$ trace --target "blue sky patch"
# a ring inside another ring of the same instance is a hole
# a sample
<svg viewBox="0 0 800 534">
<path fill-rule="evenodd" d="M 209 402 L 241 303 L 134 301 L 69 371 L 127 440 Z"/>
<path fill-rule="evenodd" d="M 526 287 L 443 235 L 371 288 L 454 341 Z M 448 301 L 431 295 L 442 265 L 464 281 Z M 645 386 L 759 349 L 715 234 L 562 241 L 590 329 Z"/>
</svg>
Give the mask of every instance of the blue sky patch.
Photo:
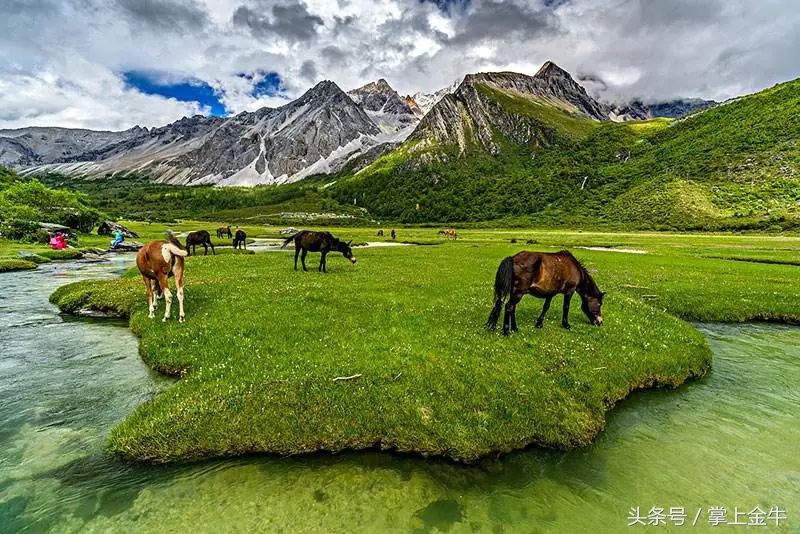
<svg viewBox="0 0 800 534">
<path fill-rule="evenodd" d="M 250 95 L 257 98 L 264 96 L 280 96 L 284 89 L 282 80 L 277 72 L 258 70 L 252 73 L 239 73 L 238 76 L 249 81 L 253 82 L 253 88 Z"/>
<path fill-rule="evenodd" d="M 203 81 L 194 79 L 177 82 L 167 82 L 160 80 L 158 73 L 150 73 L 138 71 L 129 71 L 122 73 L 123 79 L 128 86 L 136 89 L 145 94 L 162 96 L 166 98 L 173 98 L 179 101 L 188 102 L 196 102 L 203 106 L 210 108 L 210 114 L 216 116 L 224 116 L 228 113 L 221 101 L 218 93 L 213 88 Z"/>
</svg>

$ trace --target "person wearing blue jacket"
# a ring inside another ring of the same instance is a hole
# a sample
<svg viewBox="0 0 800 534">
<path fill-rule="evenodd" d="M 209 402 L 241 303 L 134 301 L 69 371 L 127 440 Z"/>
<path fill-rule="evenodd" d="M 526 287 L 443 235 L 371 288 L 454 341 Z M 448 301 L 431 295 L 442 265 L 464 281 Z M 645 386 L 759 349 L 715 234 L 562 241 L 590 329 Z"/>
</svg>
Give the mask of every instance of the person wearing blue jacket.
<svg viewBox="0 0 800 534">
<path fill-rule="evenodd" d="M 115 248 L 121 244 L 124 240 L 124 238 L 122 230 L 118 228 L 115 232 L 114 235 L 114 239 L 111 243 L 111 248 Z"/>
</svg>

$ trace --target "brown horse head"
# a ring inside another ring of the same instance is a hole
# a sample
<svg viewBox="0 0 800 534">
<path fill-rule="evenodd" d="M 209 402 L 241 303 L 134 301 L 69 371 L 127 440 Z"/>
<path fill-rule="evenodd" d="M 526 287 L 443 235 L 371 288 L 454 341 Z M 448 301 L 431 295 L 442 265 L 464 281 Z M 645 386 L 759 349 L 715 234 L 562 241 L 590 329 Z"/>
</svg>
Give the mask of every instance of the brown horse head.
<svg viewBox="0 0 800 534">
<path fill-rule="evenodd" d="M 597 294 L 588 294 L 590 293 L 580 295 L 582 301 L 581 308 L 584 313 L 592 324 L 596 326 L 601 326 L 603 323 L 603 318 L 601 314 L 601 309 L 605 293 L 597 291 Z"/>
</svg>

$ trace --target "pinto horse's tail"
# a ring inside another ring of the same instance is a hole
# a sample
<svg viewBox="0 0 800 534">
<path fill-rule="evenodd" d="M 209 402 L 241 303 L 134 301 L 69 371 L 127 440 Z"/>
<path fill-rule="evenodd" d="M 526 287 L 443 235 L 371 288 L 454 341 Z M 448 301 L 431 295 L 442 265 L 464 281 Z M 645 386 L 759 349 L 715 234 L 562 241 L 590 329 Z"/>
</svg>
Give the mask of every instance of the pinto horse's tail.
<svg viewBox="0 0 800 534">
<path fill-rule="evenodd" d="M 168 230 L 165 235 L 167 241 L 162 247 L 162 254 L 166 262 L 170 264 L 172 256 L 177 256 L 184 257 L 188 255 L 188 251 L 184 249 L 184 247 L 171 231 Z"/>
<path fill-rule="evenodd" d="M 487 320 L 485 325 L 487 329 L 492 330 L 495 328 L 501 311 L 503 300 L 510 295 L 514 284 L 513 257 L 506 257 L 500 264 L 497 270 L 496 275 L 494 289 L 494 295 L 495 299 L 494 306 Z"/>
</svg>

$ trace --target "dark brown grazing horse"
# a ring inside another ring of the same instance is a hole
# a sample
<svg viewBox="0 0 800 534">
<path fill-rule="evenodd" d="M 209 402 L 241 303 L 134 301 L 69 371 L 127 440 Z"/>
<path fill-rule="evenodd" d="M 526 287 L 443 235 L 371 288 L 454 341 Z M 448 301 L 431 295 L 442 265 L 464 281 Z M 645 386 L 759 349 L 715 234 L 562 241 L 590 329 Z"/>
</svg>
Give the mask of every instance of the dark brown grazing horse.
<svg viewBox="0 0 800 534">
<path fill-rule="evenodd" d="M 221 238 L 225 237 L 229 238 L 229 239 L 233 237 L 230 226 L 224 226 L 226 227 L 221 227 L 217 228 L 216 232 L 217 238 Z"/>
<path fill-rule="evenodd" d="M 204 255 L 207 255 L 209 245 L 210 246 L 213 254 L 215 255 L 215 250 L 209 232 L 205 230 L 198 230 L 200 231 L 188 232 L 186 239 L 186 250 L 192 255 L 196 255 L 196 246 L 201 244 L 204 248 Z"/>
<path fill-rule="evenodd" d="M 234 236 L 232 244 L 234 250 L 239 249 L 246 249 L 246 234 L 242 229 L 237 229 Z"/>
<path fill-rule="evenodd" d="M 179 322 L 184 322 L 185 318 L 184 307 L 184 258 L 189 254 L 169 230 L 166 234 L 166 240 L 158 240 L 149 242 L 138 251 L 136 258 L 137 267 L 142 275 L 146 287 L 149 313 L 149 318 L 155 318 L 156 300 L 163 293 L 166 305 L 163 321 L 167 321 L 170 317 L 172 296 L 168 284 L 168 278 L 174 275 L 176 286 L 176 291 L 179 304 Z M 155 284 L 155 296 L 153 284 Z"/>
<path fill-rule="evenodd" d="M 305 260 L 307 252 L 321 252 L 321 258 L 318 270 L 322 272 L 327 272 L 327 254 L 332 251 L 337 251 L 342 253 L 344 257 L 348 259 L 355 265 L 356 260 L 352 253 L 350 245 L 352 241 L 346 243 L 336 238 L 328 232 L 300 231 L 284 241 L 282 248 L 286 247 L 291 241 L 294 241 L 295 247 L 294 269 L 297 270 L 297 260 L 300 253 L 303 270 L 307 271 Z"/>
<path fill-rule="evenodd" d="M 568 318 L 571 298 L 576 291 L 582 299 L 581 308 L 591 323 L 597 326 L 602 325 L 601 307 L 605 293 L 601 292 L 588 272 L 569 251 L 561 251 L 557 253 L 540 253 L 523 251 L 512 257 L 507 257 L 501 262 L 496 274 L 495 287 L 495 303 L 486 323 L 487 329 L 492 330 L 496 327 L 504 298 L 510 297 L 505 308 L 503 331 L 505 335 L 517 330 L 515 311 L 517 304 L 526 293 L 545 300 L 542 311 L 536 322 L 536 327 L 541 328 L 553 296 L 560 293 L 564 295 L 562 318 L 562 327 L 570 329 Z"/>
</svg>

